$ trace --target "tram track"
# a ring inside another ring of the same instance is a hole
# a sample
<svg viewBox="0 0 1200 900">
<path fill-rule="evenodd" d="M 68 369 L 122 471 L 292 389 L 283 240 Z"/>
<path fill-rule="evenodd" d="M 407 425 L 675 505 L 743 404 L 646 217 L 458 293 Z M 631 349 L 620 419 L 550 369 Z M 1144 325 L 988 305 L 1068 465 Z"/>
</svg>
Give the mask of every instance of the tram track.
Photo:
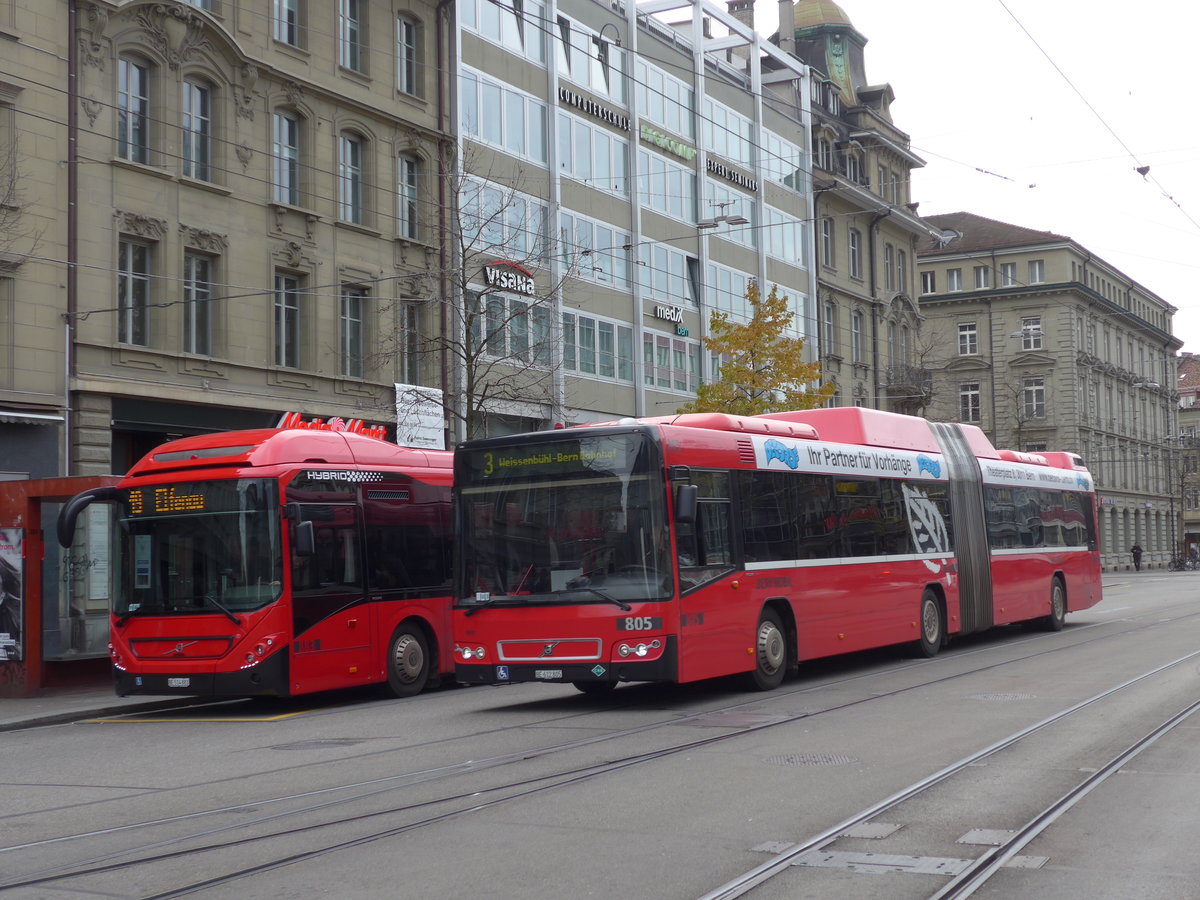
<svg viewBox="0 0 1200 900">
<path fill-rule="evenodd" d="M 266 871 L 484 811 L 500 805 L 608 775 L 635 766 L 742 737 L 760 731 L 832 713 L 1024 661 L 1196 617 L 1193 613 L 1083 640 L 1011 658 L 811 710 L 642 753 L 575 767 L 533 778 L 510 779 L 501 784 L 452 793 L 439 797 L 272 831 L 261 835 L 246 835 L 249 829 L 387 795 L 393 791 L 564 753 L 725 712 L 736 711 L 879 676 L 878 670 L 757 696 L 749 700 L 652 723 L 497 756 L 307 792 L 302 792 L 174 817 L 164 818 L 0 848 L 0 856 L 52 844 L 67 844 L 189 820 L 208 819 L 274 803 L 286 803 L 320 795 L 328 799 L 248 820 L 199 829 L 164 840 L 132 846 L 0 881 L 0 891 L 9 891 L 175 861 L 182 858 L 374 821 L 383 816 L 413 816 L 412 820 L 298 853 L 288 854 L 151 896 L 157 898 L 181 896 L 250 877 Z M 1128 687 L 1200 655 L 1199 651 L 1155 668 L 1063 711 L 1000 743 L 1005 746 Z M 995 643 L 956 655 L 887 669 L 887 675 L 997 648 Z M 166 847 L 206 839 L 205 845 L 161 852 Z M 970 757 L 977 760 L 1003 748 L 998 743 Z M 240 833 L 240 838 L 213 842 L 212 837 Z M 449 804 L 455 808 L 427 814 L 430 809 Z M 931 776 L 940 780 L 952 774 L 948 769 Z M 879 812 L 874 806 L 859 821 Z M 850 827 L 842 822 L 830 832 Z M 963 760 L 956 771 L 972 763 Z M 346 797 L 329 796 L 350 791 Z"/>
</svg>

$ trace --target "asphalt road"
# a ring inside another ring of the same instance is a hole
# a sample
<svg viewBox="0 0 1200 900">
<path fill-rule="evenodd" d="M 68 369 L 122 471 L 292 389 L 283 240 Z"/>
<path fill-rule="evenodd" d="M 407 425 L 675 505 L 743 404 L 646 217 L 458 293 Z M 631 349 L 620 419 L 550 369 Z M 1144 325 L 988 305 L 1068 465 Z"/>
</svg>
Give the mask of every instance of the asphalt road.
<svg viewBox="0 0 1200 900">
<path fill-rule="evenodd" d="M 1200 898 L 1200 855 L 1194 853 L 1200 716 L 1172 720 L 1200 697 L 1200 572 L 1107 578 L 1104 603 L 1072 616 L 1061 634 L 1007 628 L 953 644 L 933 661 L 892 650 L 809 664 L 773 694 L 749 693 L 723 682 L 684 686 L 626 686 L 599 700 L 556 685 L 458 688 L 392 701 L 367 693 L 109 716 L 5 734 L 0 752 L 0 895 L 6 897 L 285 897 L 426 898 L 611 897 L 904 898 L 957 896 L 977 859 L 1006 857 L 972 889 L 977 896 L 1010 898 Z"/>
</svg>

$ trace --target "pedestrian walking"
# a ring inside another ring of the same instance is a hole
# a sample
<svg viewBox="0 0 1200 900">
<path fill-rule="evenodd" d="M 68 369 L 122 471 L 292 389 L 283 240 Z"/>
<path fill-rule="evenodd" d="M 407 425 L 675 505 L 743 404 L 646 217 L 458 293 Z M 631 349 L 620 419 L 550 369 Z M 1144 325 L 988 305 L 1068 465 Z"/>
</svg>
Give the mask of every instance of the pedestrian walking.
<svg viewBox="0 0 1200 900">
<path fill-rule="evenodd" d="M 1140 566 L 1143 550 L 1136 542 L 1131 548 L 1130 552 L 1132 556 L 1135 571 L 1140 571 Z"/>
</svg>

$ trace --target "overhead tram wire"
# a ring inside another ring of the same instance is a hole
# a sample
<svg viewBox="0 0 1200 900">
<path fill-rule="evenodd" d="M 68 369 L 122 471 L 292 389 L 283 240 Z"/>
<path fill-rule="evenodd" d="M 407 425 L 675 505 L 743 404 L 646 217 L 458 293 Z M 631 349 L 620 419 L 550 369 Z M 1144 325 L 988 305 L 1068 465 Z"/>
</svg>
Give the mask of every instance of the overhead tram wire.
<svg viewBox="0 0 1200 900">
<path fill-rule="evenodd" d="M 1037 49 L 1101 124 L 1125 151 L 1135 164 L 1134 170 L 1156 186 L 1164 198 L 1173 204 L 1188 220 L 1193 226 L 1200 230 L 1200 223 L 1150 174 L 1150 166 L 1144 163 L 1080 90 L 1008 6 L 1004 0 L 996 0 L 999 4 L 1025 34 Z"/>
</svg>

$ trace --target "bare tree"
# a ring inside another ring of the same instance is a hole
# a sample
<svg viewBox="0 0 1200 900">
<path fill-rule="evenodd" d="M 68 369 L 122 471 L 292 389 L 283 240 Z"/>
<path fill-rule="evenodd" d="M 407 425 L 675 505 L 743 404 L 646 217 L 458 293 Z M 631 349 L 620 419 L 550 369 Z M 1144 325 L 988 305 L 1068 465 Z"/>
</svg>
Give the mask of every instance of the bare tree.
<svg viewBox="0 0 1200 900">
<path fill-rule="evenodd" d="M 20 188 L 21 183 L 17 142 L 15 138 L 7 141 L 0 140 L 0 277 L 12 276 L 28 257 L 35 255 L 41 236 L 41 230 L 32 228 L 24 216 L 25 202 Z M 13 132 L 0 126 L 0 137 Z"/>
<path fill-rule="evenodd" d="M 428 373 L 438 370 L 445 390 L 440 399 L 453 436 L 467 438 L 485 436 L 489 416 L 519 413 L 532 407 L 546 411 L 547 417 L 561 417 L 561 317 L 557 313 L 563 289 L 583 259 L 589 262 L 595 251 L 586 249 L 560 254 L 561 263 L 556 275 L 551 257 L 555 246 L 550 205 L 518 190 L 523 180 L 519 167 L 505 177 L 493 170 L 482 174 L 477 166 L 463 165 L 450 178 L 445 202 L 435 205 L 447 262 L 437 262 L 411 278 L 405 290 L 427 301 L 423 328 L 402 320 L 380 349 L 382 355 L 393 357 L 402 350 L 422 361 L 421 370 Z"/>
</svg>

